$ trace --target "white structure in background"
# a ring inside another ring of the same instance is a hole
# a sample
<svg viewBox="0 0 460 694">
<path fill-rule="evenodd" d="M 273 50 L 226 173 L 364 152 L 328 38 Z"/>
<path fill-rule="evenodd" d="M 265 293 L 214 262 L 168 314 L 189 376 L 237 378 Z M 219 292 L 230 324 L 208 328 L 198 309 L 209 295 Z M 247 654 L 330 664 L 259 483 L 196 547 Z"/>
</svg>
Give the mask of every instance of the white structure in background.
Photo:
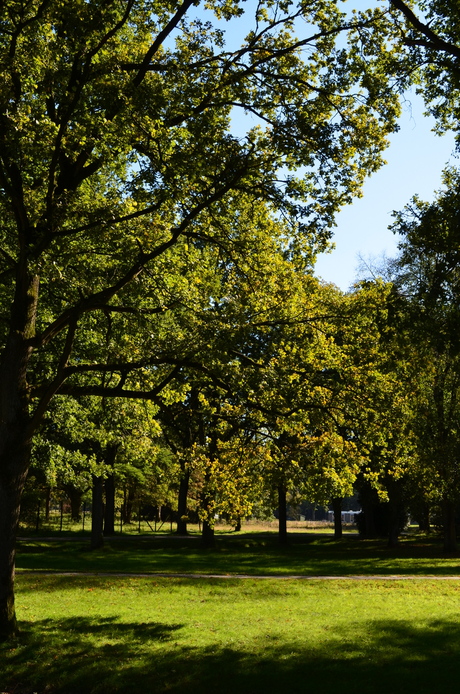
<svg viewBox="0 0 460 694">
<path fill-rule="evenodd" d="M 342 522 L 345 523 L 355 523 L 355 516 L 362 512 L 360 511 L 342 511 L 341 514 Z M 334 520 L 334 515 L 333 511 L 328 511 L 328 521 L 333 522 Z"/>
</svg>

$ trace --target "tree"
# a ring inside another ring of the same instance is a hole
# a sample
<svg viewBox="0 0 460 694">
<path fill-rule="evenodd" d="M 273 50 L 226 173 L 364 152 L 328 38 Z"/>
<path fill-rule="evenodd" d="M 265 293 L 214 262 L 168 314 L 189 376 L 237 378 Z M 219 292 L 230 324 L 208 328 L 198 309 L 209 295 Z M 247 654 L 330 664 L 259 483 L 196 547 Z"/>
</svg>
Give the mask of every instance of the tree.
<svg viewBox="0 0 460 694">
<path fill-rule="evenodd" d="M 457 133 L 457 142 L 459 131 L 459 110 L 458 87 L 460 50 L 459 46 L 460 34 L 457 3 L 450 0 L 429 0 L 425 2 L 420 1 L 408 4 L 405 0 L 389 0 L 399 44 L 397 54 L 400 67 L 401 83 L 416 84 L 418 90 L 424 97 L 428 112 L 434 116 L 437 122 L 436 129 L 439 134 L 450 129 Z"/>
<path fill-rule="evenodd" d="M 459 377 L 460 359 L 459 313 L 460 297 L 460 269 L 458 252 L 460 201 L 458 191 L 459 173 L 449 169 L 444 176 L 446 189 L 438 194 L 434 202 L 429 204 L 416 198 L 400 213 L 396 215 L 395 230 L 401 234 L 400 253 L 394 264 L 394 284 L 404 303 L 406 320 L 406 334 L 413 344 L 413 382 L 414 386 L 412 421 L 417 453 L 412 466 L 412 476 L 418 483 L 419 494 L 427 500 L 440 505 L 443 517 L 444 545 L 446 551 L 454 551 L 456 547 L 456 509 L 460 500 L 460 476 L 458 432 L 460 381 Z"/>
<path fill-rule="evenodd" d="M 265 448 L 264 472 L 265 486 L 272 496 L 273 507 L 278 509 L 280 543 L 287 543 L 286 496 L 288 492 L 308 493 L 310 498 L 319 502 L 329 501 L 332 494 L 349 493 L 356 474 L 355 444 L 345 435 L 347 415 L 343 398 L 344 384 L 341 375 L 342 348 L 337 338 L 339 328 L 344 319 L 345 303 L 339 291 L 327 286 L 322 286 L 299 265 L 296 270 L 297 282 L 292 284 L 289 294 L 270 315 L 253 322 L 248 333 L 235 351 L 245 375 L 240 387 L 244 411 L 245 426 Z"/>
<path fill-rule="evenodd" d="M 155 495 L 153 487 L 167 486 L 164 466 L 170 469 L 169 482 L 175 481 L 177 475 L 174 464 L 170 461 L 167 465 L 157 466 L 157 460 L 160 448 L 160 428 L 155 418 L 158 407 L 149 401 L 108 398 L 82 397 L 77 400 L 69 396 L 57 396 L 53 401 L 36 436 L 32 457 L 32 464 L 35 470 L 40 470 L 51 488 L 64 490 L 70 498 L 73 518 L 79 520 L 81 501 L 84 491 L 97 487 L 99 503 L 99 516 L 103 518 L 103 535 L 113 535 L 116 503 L 121 507 L 123 523 L 130 522 L 134 502 L 151 502 Z M 155 477 L 164 477 L 162 485 L 152 482 Z M 165 489 L 155 500 L 161 504 L 164 499 Z M 97 534 L 101 545 L 102 537 L 100 529 Z M 93 511 L 98 508 L 97 502 L 93 506 Z"/>
<path fill-rule="evenodd" d="M 284 215 L 293 237 L 310 245 L 332 221 L 334 212 L 357 192 L 364 176 L 379 165 L 386 134 L 394 128 L 398 108 L 380 66 L 388 48 L 384 37 L 372 39 L 372 52 L 378 43 L 377 59 L 335 46 L 336 36 L 352 27 L 364 47 L 369 39 L 368 26 L 382 24 L 381 12 L 347 21 L 332 1 L 294 5 L 258 3 L 252 28 L 236 51 L 225 50 L 223 29 L 199 16 L 195 0 L 163 4 L 154 0 L 64 3 L 53 0 L 13 1 L 1 7 L 0 62 L 2 66 L 0 160 L 2 341 L 0 367 L 0 638 L 16 632 L 13 585 L 15 541 L 21 493 L 29 464 L 32 438 L 55 393 L 146 398 L 157 395 L 177 370 L 178 355 L 162 357 L 157 340 L 174 302 L 170 290 L 171 267 L 187 262 L 187 243 L 213 244 L 228 255 L 245 250 L 235 233 L 240 199 L 266 201 L 274 215 Z M 237 3 L 213 1 L 206 5 L 214 18 L 229 21 L 243 12 Z M 237 109 L 254 115 L 242 137 L 232 134 L 231 118 Z M 301 166 L 306 167 L 301 181 L 289 173 Z M 135 334 L 120 345 L 110 336 Z M 294 37 L 294 25 L 301 27 L 301 39 Z"/>
</svg>

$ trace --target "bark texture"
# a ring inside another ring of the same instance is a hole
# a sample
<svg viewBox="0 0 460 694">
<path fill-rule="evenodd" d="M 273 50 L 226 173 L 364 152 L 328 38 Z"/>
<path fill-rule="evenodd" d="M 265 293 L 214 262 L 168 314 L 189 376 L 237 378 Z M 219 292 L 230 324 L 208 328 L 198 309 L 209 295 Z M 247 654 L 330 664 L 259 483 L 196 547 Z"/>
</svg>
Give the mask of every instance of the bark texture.
<svg viewBox="0 0 460 694">
<path fill-rule="evenodd" d="M 18 528 L 21 497 L 30 462 L 32 429 L 29 413 L 29 399 L 27 379 L 27 369 L 32 351 L 31 341 L 34 335 L 36 307 L 38 294 L 38 277 L 30 277 L 18 270 L 15 295 L 12 310 L 11 328 L 0 363 L 0 382 L 2 386 L 0 390 L 0 640 L 4 640 L 15 634 L 17 630 L 14 597 L 15 549 Z"/>
</svg>

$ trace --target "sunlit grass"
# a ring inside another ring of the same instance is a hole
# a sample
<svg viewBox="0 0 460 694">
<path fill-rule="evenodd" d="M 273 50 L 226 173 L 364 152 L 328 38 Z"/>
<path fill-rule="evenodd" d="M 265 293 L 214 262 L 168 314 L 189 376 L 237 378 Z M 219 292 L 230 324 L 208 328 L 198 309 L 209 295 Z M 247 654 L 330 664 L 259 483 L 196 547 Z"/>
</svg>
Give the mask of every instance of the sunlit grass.
<svg viewBox="0 0 460 694">
<path fill-rule="evenodd" d="M 19 575 L 17 604 L 24 631 L 16 642 L 0 648 L 1 691 L 102 694 L 110 692 L 186 693 L 255 694 L 296 691 L 305 685 L 308 691 L 338 689 L 387 694 L 412 691 L 431 693 L 452 692 L 460 674 L 460 582 L 450 581 L 297 581 L 216 579 L 212 580 L 74 577 Z"/>
</svg>

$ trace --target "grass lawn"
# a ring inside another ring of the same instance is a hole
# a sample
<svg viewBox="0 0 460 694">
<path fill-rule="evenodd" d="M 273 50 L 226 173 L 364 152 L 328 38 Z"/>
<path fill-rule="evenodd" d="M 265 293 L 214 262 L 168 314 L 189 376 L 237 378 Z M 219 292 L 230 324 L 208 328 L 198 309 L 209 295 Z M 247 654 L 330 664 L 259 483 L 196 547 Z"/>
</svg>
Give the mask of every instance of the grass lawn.
<svg viewBox="0 0 460 694">
<path fill-rule="evenodd" d="M 389 550 L 383 540 L 361 540 L 356 536 L 349 536 L 337 541 L 332 537 L 297 532 L 291 535 L 289 548 L 279 548 L 276 534 L 270 532 L 221 534 L 216 538 L 216 547 L 210 551 L 202 549 L 198 535 L 187 538 L 161 536 L 119 537 L 107 541 L 101 551 L 90 551 L 88 539 L 63 538 L 59 541 L 41 539 L 21 540 L 16 564 L 19 569 L 35 569 L 69 571 L 89 571 L 141 573 L 145 572 L 202 573 L 264 575 L 370 575 L 412 574 L 425 575 L 455 575 L 460 573 L 460 556 L 444 555 L 440 538 L 430 539 L 417 535 L 406 537 L 397 548 Z"/>
<path fill-rule="evenodd" d="M 457 692 L 460 675 L 460 581 L 356 581 L 242 580 L 43 576 L 19 574 L 17 604 L 23 632 L 17 641 L 0 647 L 0 691 L 16 694 L 108 694 L 116 691 L 131 694 L 276 694 L 299 691 L 359 691 L 365 694 L 447 694 Z"/>
<path fill-rule="evenodd" d="M 440 540 L 414 535 L 405 538 L 397 549 L 388 550 L 384 541 L 364 541 L 351 536 L 336 542 L 332 537 L 293 532 L 289 548 L 278 548 L 276 535 L 266 532 L 218 535 L 215 550 L 202 550 L 198 537 L 126 537 L 109 540 L 101 551 L 90 552 L 87 538 L 21 540 L 18 553 L 17 608 L 23 632 L 15 642 L 0 646 L 0 692 L 13 694 L 107 694 L 115 692 L 130 694 L 284 694 L 291 691 L 359 691 L 365 694 L 444 694 L 457 693 L 460 679 L 460 580 L 309 580 L 204 579 L 121 576 L 69 576 L 29 573 L 23 569 L 108 572 L 187 572 L 261 575 L 420 575 L 446 576 L 459 574 L 459 557 L 443 555 Z"/>
</svg>

